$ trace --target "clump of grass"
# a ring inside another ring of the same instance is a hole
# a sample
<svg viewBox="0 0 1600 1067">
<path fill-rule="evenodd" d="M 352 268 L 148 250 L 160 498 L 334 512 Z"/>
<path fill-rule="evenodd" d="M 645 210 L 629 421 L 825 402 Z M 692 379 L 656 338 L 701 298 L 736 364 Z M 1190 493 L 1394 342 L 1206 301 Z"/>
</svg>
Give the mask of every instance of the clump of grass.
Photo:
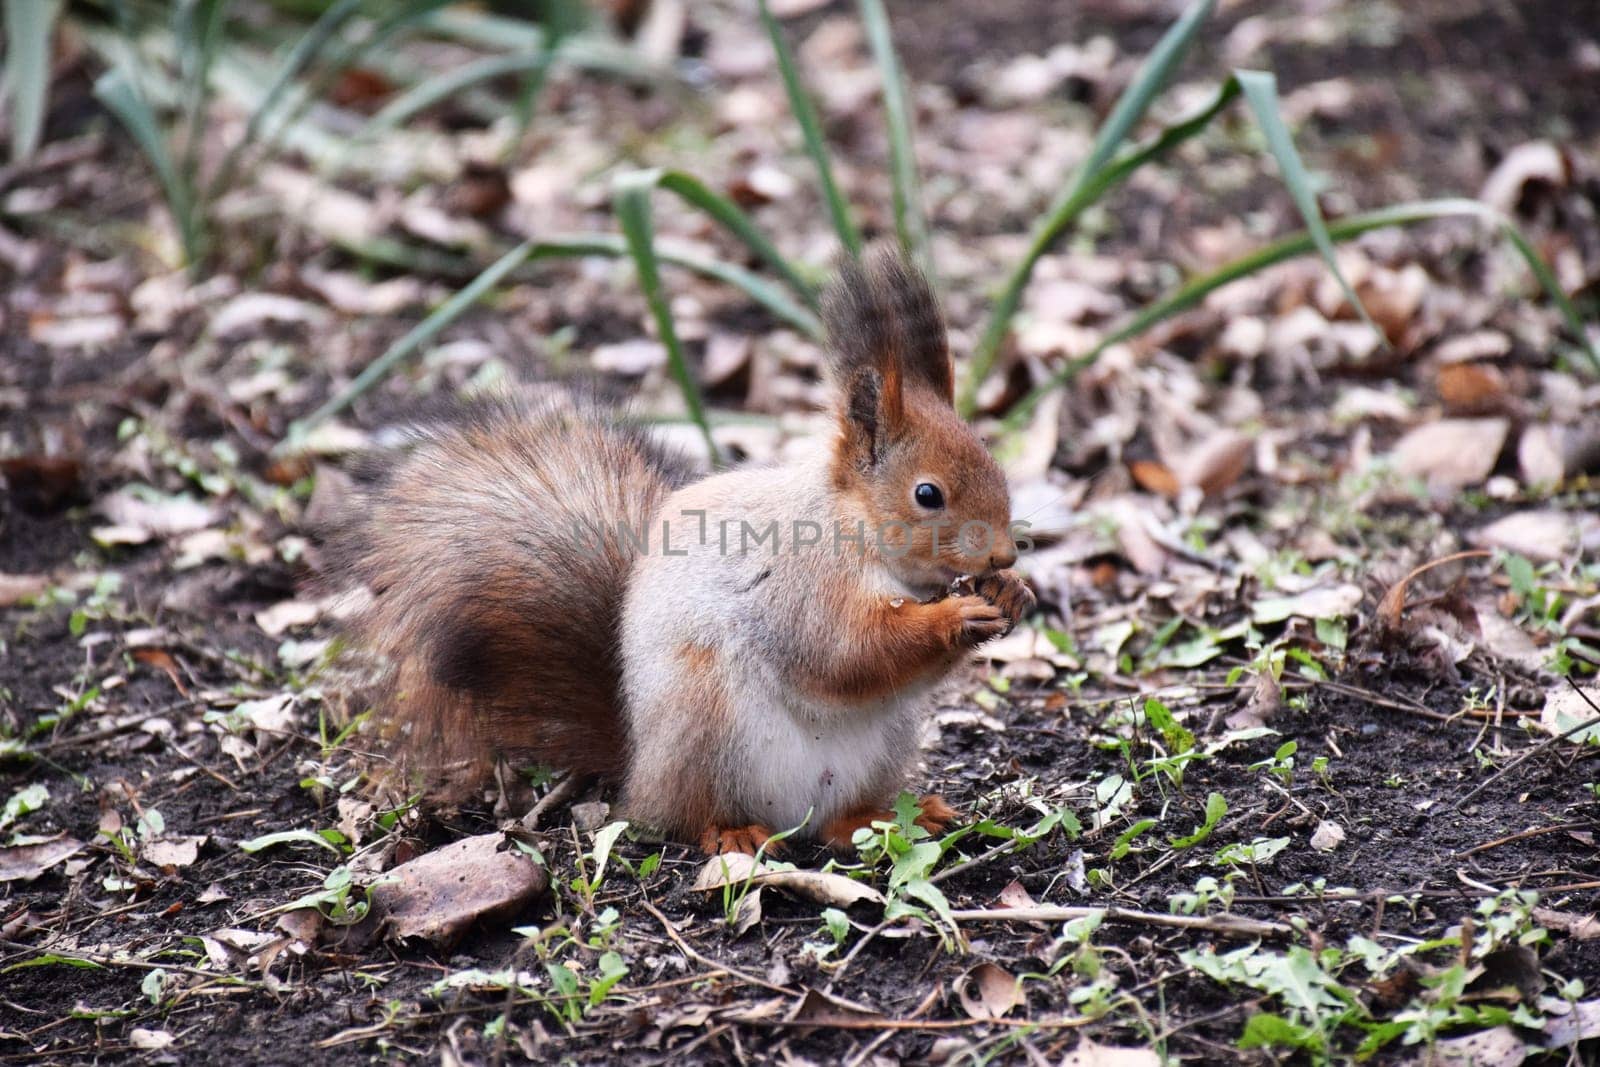
<svg viewBox="0 0 1600 1067">
<path fill-rule="evenodd" d="M 1188 55 L 1217 0 L 1194 0 L 1159 40 L 1095 134 L 1088 153 L 1035 224 L 1026 251 L 1006 275 L 974 350 L 958 398 L 958 409 L 969 418 L 976 412 L 979 389 L 994 369 L 1037 262 L 1071 232 L 1080 217 L 1143 167 L 1156 165 L 1174 149 L 1210 128 L 1235 102 L 1242 99 L 1304 223 L 1304 229 L 1187 281 L 1110 329 L 1091 349 L 1061 365 L 1003 415 L 1006 429 L 1019 429 L 1043 399 L 1114 346 L 1195 305 L 1224 285 L 1301 254 L 1318 254 L 1360 316 L 1372 323 L 1334 258 L 1334 246 L 1373 230 L 1455 216 L 1475 217 L 1501 234 L 1516 249 L 1560 313 L 1591 368 L 1600 376 L 1600 357 L 1589 342 L 1582 321 L 1549 268 L 1511 221 L 1480 202 L 1457 198 L 1404 203 L 1327 223 L 1320 212 L 1310 177 L 1280 112 L 1275 78 L 1268 72 L 1237 70 L 1226 76 L 1204 107 L 1135 144 L 1130 139 Z M 710 431 L 698 387 L 676 336 L 660 281 L 659 262 L 675 263 L 653 231 L 648 199 L 654 189 L 671 192 L 736 238 L 778 278 L 786 294 L 757 275 L 720 261 L 677 259 L 676 263 L 728 282 L 810 336 L 821 336 L 813 313 L 815 268 L 787 261 L 741 209 L 685 172 L 652 170 L 621 177 L 615 202 L 627 253 L 635 263 L 688 415 L 711 443 Z M 870 47 L 882 76 L 897 235 L 930 274 L 934 273 L 913 149 L 911 111 L 882 0 L 858 0 Z M 757 8 L 772 47 L 784 88 L 837 240 L 848 255 L 860 253 L 862 237 L 836 179 L 818 115 L 781 28 L 763 0 Z M 587 235 L 571 243 L 538 245 L 542 255 L 616 254 L 615 237 Z M 365 374 L 298 429 L 304 429 L 348 402 L 375 379 Z M 430 336 L 466 308 L 452 299 L 417 329 Z M 503 280 L 500 261 L 462 291 L 481 295 L 485 276 Z M 389 351 L 375 366 L 385 371 L 416 347 Z M 527 244 L 516 255 L 532 258 Z"/>
</svg>

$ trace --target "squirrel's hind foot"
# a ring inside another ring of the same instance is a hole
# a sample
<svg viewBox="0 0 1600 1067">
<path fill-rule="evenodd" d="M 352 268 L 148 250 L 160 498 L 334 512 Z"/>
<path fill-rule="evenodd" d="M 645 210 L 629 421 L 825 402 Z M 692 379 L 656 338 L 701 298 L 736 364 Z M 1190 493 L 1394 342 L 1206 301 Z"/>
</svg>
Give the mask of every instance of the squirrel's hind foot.
<svg viewBox="0 0 1600 1067">
<path fill-rule="evenodd" d="M 894 822 L 895 814 L 887 809 L 867 809 L 835 818 L 823 827 L 822 836 L 828 847 L 840 851 L 853 849 L 853 836 L 857 830 L 868 827 L 875 821 Z M 913 821 L 934 836 L 941 833 L 949 823 L 956 819 L 957 813 L 944 799 L 936 795 L 925 795 L 919 799 L 918 804 L 921 814 Z"/>
<path fill-rule="evenodd" d="M 723 828 L 714 826 L 706 828 L 698 840 L 699 847 L 709 855 L 732 853 L 743 853 L 754 856 L 765 845 L 767 854 L 771 855 L 781 851 L 781 842 L 770 842 L 772 831 L 764 826 L 753 824 L 748 826 Z"/>
</svg>

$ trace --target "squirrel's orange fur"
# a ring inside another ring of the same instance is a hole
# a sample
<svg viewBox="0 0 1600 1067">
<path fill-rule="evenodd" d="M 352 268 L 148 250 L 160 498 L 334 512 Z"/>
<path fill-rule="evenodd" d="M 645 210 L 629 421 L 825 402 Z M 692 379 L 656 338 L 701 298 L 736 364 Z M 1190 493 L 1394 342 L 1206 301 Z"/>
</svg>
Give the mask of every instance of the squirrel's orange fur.
<svg viewBox="0 0 1600 1067">
<path fill-rule="evenodd" d="M 896 253 L 881 247 L 843 269 L 822 304 L 830 338 L 829 376 L 837 397 L 835 436 L 816 456 L 777 466 L 736 470 L 689 482 L 640 436 L 591 411 L 489 406 L 457 426 L 426 433 L 364 499 L 343 540 L 355 575 L 375 593 L 355 635 L 392 666 L 378 708 L 416 762 L 468 781 L 498 756 L 606 775 L 620 785 L 622 814 L 713 851 L 756 849 L 774 832 L 804 823 L 803 834 L 846 846 L 853 830 L 885 815 L 915 756 L 929 691 L 974 645 L 1008 630 L 1033 607 L 1032 594 L 1008 567 L 1015 559 L 1005 478 L 952 406 L 953 374 L 939 310 L 924 280 Z M 919 821 L 938 829 L 955 814 L 942 800 L 927 797 Z M 963 575 L 977 576 L 972 595 L 944 594 Z"/>
</svg>

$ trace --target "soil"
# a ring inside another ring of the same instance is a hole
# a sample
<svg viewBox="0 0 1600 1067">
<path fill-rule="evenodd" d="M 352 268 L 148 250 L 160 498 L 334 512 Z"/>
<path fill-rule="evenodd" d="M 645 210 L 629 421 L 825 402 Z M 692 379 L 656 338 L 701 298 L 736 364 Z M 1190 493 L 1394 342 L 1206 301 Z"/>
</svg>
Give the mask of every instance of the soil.
<svg viewBox="0 0 1600 1067">
<path fill-rule="evenodd" d="M 0 438 L 7 459 L 67 453 L 79 464 L 61 493 L 30 497 L 17 473 L 0 511 L 0 574 L 119 575 L 121 588 L 98 608 L 81 582 L 70 598 L 0 608 L 0 738 L 25 738 L 27 758 L 0 755 L 0 799 L 42 782 L 51 801 L 9 829 L 88 843 L 82 855 L 33 879 L 0 883 L 0 1062 L 363 1063 L 381 1061 L 636 1063 L 1060 1061 L 1086 1034 L 1106 1045 L 1156 1047 L 1185 1063 L 1278 1063 L 1290 1054 L 1238 1048 L 1244 1020 L 1272 1003 L 1201 976 L 1179 954 L 1237 946 L 1214 932 L 1110 921 L 1095 935 L 1096 963 L 1126 997 L 1120 1009 L 1087 1021 L 1075 969 L 1025 983 L 1025 1000 L 1002 1021 L 972 1021 L 955 992 L 978 963 L 1041 975 L 1061 958 L 1060 924 L 965 922 L 966 949 L 953 952 L 925 923 L 879 928 L 871 908 L 853 910 L 849 945 L 820 965 L 807 943 L 827 942 L 818 905 L 765 891 L 760 921 L 739 936 L 727 930 L 721 898 L 689 889 L 704 859 L 693 849 L 626 838 L 592 902 L 564 886 L 510 923 L 490 924 L 450 947 L 293 945 L 262 969 L 214 970 L 200 937 L 224 930 L 276 931 L 277 908 L 319 888 L 333 861 L 322 849 L 243 851 L 238 844 L 267 833 L 340 824 L 339 794 L 310 780 L 351 781 L 358 755 L 330 741 L 342 724 L 338 674 L 305 679 L 280 661 L 283 637 L 264 634 L 256 613 L 318 586 L 316 538 L 297 559 L 231 553 L 190 566 L 171 542 L 102 547 L 95 502 L 156 461 L 124 454 L 119 428 L 132 416 L 161 424 L 195 452 L 226 442 L 261 485 L 273 466 L 265 445 L 324 398 L 343 367 L 372 356 L 410 324 L 393 317 L 355 329 L 336 361 L 298 364 L 299 393 L 266 411 L 200 391 L 180 403 L 192 369 L 174 358 L 202 336 L 195 320 L 91 354 L 43 348 L 24 337 L 25 308 L 8 304 L 0 346 Z M 1040 904 L 1105 905 L 1163 913 L 1202 878 L 1227 873 L 1211 859 L 1222 847 L 1287 835 L 1294 843 L 1271 862 L 1238 867 L 1232 914 L 1300 925 L 1301 944 L 1342 945 L 1355 936 L 1427 940 L 1474 920 L 1482 900 L 1511 889 L 1536 891 L 1549 912 L 1584 917 L 1600 908 L 1596 747 L 1550 743 L 1530 726 L 1558 678 L 1480 652 L 1447 668 L 1373 622 L 1383 569 L 1494 517 L 1494 502 L 1459 500 L 1371 514 L 1361 536 L 1342 540 L 1372 587 L 1329 680 L 1287 673 L 1272 735 L 1237 741 L 1187 766 L 1179 783 L 1151 772 L 1119 819 L 1092 830 L 1095 783 L 1131 773 L 1157 750 L 1128 722 L 1150 692 L 1187 691 L 1184 720 L 1205 745 L 1251 696 L 1230 673 L 1249 666 L 1240 645 L 1200 669 L 1153 668 L 1013 682 L 1000 694 L 976 673 L 950 689 L 927 758 L 927 783 L 966 816 L 1027 827 L 1045 804 L 1071 807 L 1087 829 L 976 863 L 938 883 L 954 908 L 986 908 L 1019 887 Z M 1351 24 L 1381 14 L 1385 43 L 1273 44 L 1249 63 L 1276 69 L 1285 92 L 1332 77 L 1397 87 L 1333 121 L 1311 121 L 1301 136 L 1308 159 L 1348 179 L 1356 202 L 1372 207 L 1424 172 L 1434 192 L 1475 189 L 1506 149 L 1542 134 L 1592 144 L 1600 131 L 1600 74 L 1574 66 L 1574 37 L 1600 35 L 1600 3 L 1325 5 Z M 1054 42 L 1110 34 L 1123 56 L 1142 54 L 1172 18 L 1167 3 L 907 0 L 890 5 L 910 78 L 963 95 L 976 71 Z M 544 970 L 514 926 L 594 925 L 603 909 L 616 908 L 633 997 L 565 1023 L 537 1004 L 492 993 L 430 992 L 443 977 L 467 968 Z M 1150 589 L 1126 557 L 1086 557 L 1078 573 L 1105 577 L 1045 606 L 1082 649 L 1096 639 L 1090 622 Z M 131 870 L 104 835 L 154 809 L 170 834 L 206 835 L 193 865 Z M 568 313 L 559 288 L 577 272 L 525 291 L 514 313 L 575 328 L 575 347 L 633 338 L 621 314 Z M 289 688 L 301 694 L 295 724 L 235 749 L 203 716 Z M 284 511 L 230 495 L 220 524 L 266 546 L 308 533 L 302 494 Z M 1600 938 L 1555 935 L 1539 948 L 1543 973 L 1600 990 Z M 400 853 L 502 822 L 487 804 L 402 824 Z M 1476 558 L 1412 593 L 1417 599 L 1507 594 L 1497 562 Z M 537 839 L 552 870 L 569 879 L 587 840 L 563 804 Z M 1267 530 L 1277 490 L 1246 485 L 1212 511 L 1218 527 Z M 1135 197 L 1125 202 L 1097 252 L 1159 258 Z M 1191 64 L 1212 70 L 1228 34 L 1250 17 L 1279 17 L 1274 4 L 1229 4 Z M 419 400 L 395 387 L 358 403 L 351 423 L 374 432 Z M 1456 281 L 1476 277 L 1478 262 L 1419 237 L 1405 252 Z M 1277 383 L 1274 411 L 1321 413 L 1329 396 L 1306 380 Z M 1202 846 L 1174 851 L 1164 841 L 1201 823 L 1208 793 L 1225 797 L 1228 813 Z M 908 1024 L 841 1023 L 845 1008 L 790 1003 L 809 988 Z M 1574 514 L 1600 511 L 1600 496 L 1587 481 L 1549 504 Z M 1220 222 L 1227 196 L 1188 202 L 1182 227 Z M 789 24 L 798 37 L 853 8 L 835 3 Z M 1560 209 L 1594 222 L 1595 189 L 1576 188 Z M 1345 843 L 1324 853 L 1306 841 L 1324 821 L 1343 827 Z M 1258 766 L 1294 740 L 1293 773 L 1275 779 Z M 1119 834 L 1146 817 L 1160 825 L 1113 859 Z M 1336 436 L 1305 450 L 1336 466 L 1352 444 Z M 326 341 L 290 329 L 266 341 L 302 352 Z M 599 90 L 609 106 L 662 107 L 644 94 Z M 1244 619 L 1240 598 L 1220 597 L 1218 627 Z M 1281 204 L 1277 186 L 1260 182 L 1232 195 Z M 550 353 L 525 351 L 518 372 L 543 377 Z M 169 1050 L 136 1047 L 138 1028 L 170 1034 Z M 830 857 L 801 844 L 785 858 L 813 869 Z M 1372 1062 L 1414 1062 L 1415 1048 L 1387 1047 Z M 1595 1062 L 1594 1040 L 1549 1061 Z M 294 638 L 330 638 L 338 627 L 326 618 Z M 130 150 L 113 142 L 98 162 L 115 168 Z M 1349 1058 L 1360 1035 L 1345 1033 L 1334 1058 Z M 1395 992 L 1374 981 L 1362 993 L 1375 1002 Z M 751 332 L 769 325 L 763 314 L 740 311 Z M 1084 1020 L 1026 1030 L 1018 1020 Z"/>
</svg>

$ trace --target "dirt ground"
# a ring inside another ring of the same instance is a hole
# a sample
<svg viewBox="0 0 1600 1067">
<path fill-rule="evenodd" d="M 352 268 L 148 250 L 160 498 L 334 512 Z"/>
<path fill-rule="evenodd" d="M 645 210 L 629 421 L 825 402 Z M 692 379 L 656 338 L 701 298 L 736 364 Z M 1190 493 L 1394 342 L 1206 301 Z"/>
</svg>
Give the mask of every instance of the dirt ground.
<svg viewBox="0 0 1600 1067">
<path fill-rule="evenodd" d="M 134 147 L 93 106 L 81 60 L 62 63 L 46 138 L 55 157 L 0 172 L 0 485 L 0 802 L 42 785 L 45 797 L 0 819 L 0 1062 L 357 1063 L 1159 1063 L 1347 1062 L 1378 1024 L 1398 1023 L 1371 1063 L 1597 1063 L 1600 981 L 1600 748 L 1570 734 L 1600 664 L 1600 383 L 1505 244 L 1466 221 L 1372 234 L 1340 260 L 1389 341 L 1377 347 L 1314 259 L 1274 268 L 1112 352 L 1044 409 L 1012 470 L 1015 513 L 1036 525 L 1040 548 L 1021 562 L 1042 602 L 1036 624 L 991 648 L 943 696 L 929 732 L 925 781 L 981 830 L 952 843 L 928 877 L 955 911 L 1046 905 L 1112 908 L 1098 926 L 990 915 L 946 922 L 926 897 L 895 898 L 920 914 L 890 922 L 873 903 L 841 907 L 767 885 L 753 914 L 693 885 L 705 862 L 697 850 L 623 835 L 594 887 L 596 793 L 552 808 L 532 836 L 555 888 L 448 945 L 342 938 L 335 905 L 290 910 L 342 865 L 368 885 L 385 866 L 522 814 L 492 793 L 454 810 L 387 815 L 364 791 L 352 693 L 316 530 L 362 451 L 473 388 L 581 387 L 669 417 L 678 409 L 632 272 L 609 260 L 540 264 L 462 319 L 292 460 L 272 452 L 287 432 L 464 280 L 363 254 L 296 191 L 314 168 L 292 154 L 262 161 L 218 208 L 225 240 L 204 279 L 161 266 L 172 231 Z M 1600 305 L 1600 3 L 1243 2 L 1224 5 L 1173 92 L 1187 100 L 1233 65 L 1272 68 L 1330 216 L 1422 196 L 1498 194 L 1592 324 Z M 472 264 L 529 233 L 611 230 L 608 177 L 633 165 L 685 166 L 721 189 L 749 189 L 755 216 L 788 255 L 826 264 L 832 238 L 753 16 L 692 4 L 682 44 L 692 92 L 568 75 L 552 84 L 527 142 L 499 170 L 465 167 L 483 123 L 446 105 L 424 116 L 455 166 L 339 177 L 346 220 Z M 921 165 L 956 351 L 969 350 L 1002 268 L 1175 8 L 1157 0 L 905 2 L 889 5 L 918 110 Z M 1296 226 L 1293 208 L 1241 114 L 1158 169 L 1140 173 L 1040 267 L 986 414 L 1172 284 Z M 731 452 L 762 462 L 819 426 L 816 346 L 726 286 L 669 272 L 683 333 L 700 367 Z M 832 2 L 784 20 L 815 87 L 843 181 L 869 232 L 892 231 L 886 145 L 854 6 Z M 800 844 L 782 858 L 808 870 L 835 866 L 894 896 L 894 876 Z M 700 219 L 662 200 L 660 230 L 738 258 Z M 628 971 L 590 1002 L 552 997 L 569 974 L 591 991 L 612 953 Z M 1302 1039 L 1240 1047 L 1260 1015 L 1289 1020 Z M 242 848 L 269 833 L 333 829 L 338 838 Z M 1044 78 L 1020 61 L 1071 44 Z M 1560 166 L 1523 162 L 1532 143 L 1555 145 Z M 1376 972 L 1359 962 L 1364 943 L 1391 955 Z M 1038 841 L 1004 843 L 1053 815 Z M 681 419 L 663 432 L 692 450 Z M 1235 919 L 1274 925 L 1242 938 Z"/>
</svg>

